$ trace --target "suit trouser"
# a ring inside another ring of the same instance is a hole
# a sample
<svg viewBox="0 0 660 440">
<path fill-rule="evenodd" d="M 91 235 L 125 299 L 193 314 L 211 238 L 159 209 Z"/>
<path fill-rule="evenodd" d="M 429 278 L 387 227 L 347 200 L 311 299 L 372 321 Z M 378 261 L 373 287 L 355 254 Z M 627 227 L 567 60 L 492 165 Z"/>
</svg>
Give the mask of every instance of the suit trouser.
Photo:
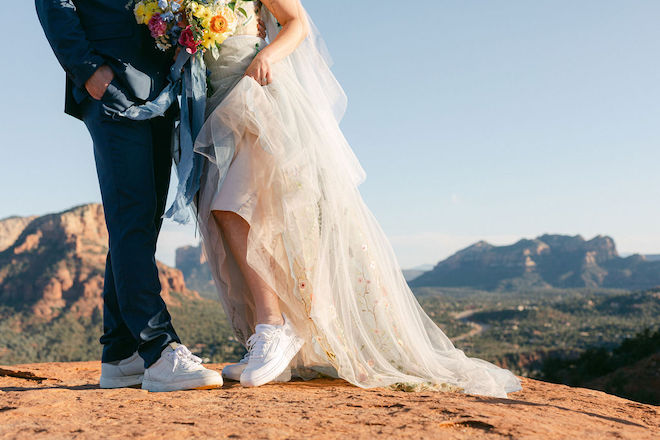
<svg viewBox="0 0 660 440">
<path fill-rule="evenodd" d="M 103 293 L 104 305 L 103 321 L 104 333 L 100 340 L 103 345 L 102 362 L 111 362 L 127 358 L 137 350 L 148 367 L 158 359 L 163 349 L 171 342 L 180 342 L 171 322 L 171 317 L 160 295 L 161 289 L 155 257 L 156 244 L 162 221 L 161 217 L 165 209 L 171 169 L 170 143 L 174 121 L 174 111 L 168 111 L 167 116 L 145 121 L 135 121 L 110 115 L 103 102 L 86 98 L 83 107 L 83 119 L 92 137 L 97 171 L 109 236 L 109 252 L 107 258 Z"/>
</svg>

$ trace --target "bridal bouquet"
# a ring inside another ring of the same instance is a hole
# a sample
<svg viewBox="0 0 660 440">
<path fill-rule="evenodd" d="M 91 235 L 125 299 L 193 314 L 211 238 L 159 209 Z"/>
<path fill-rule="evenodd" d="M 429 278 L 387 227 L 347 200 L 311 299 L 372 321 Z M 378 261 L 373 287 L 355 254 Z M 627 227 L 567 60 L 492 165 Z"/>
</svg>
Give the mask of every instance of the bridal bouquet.
<svg viewBox="0 0 660 440">
<path fill-rule="evenodd" d="M 134 13 L 137 23 L 147 25 L 158 48 L 164 51 L 169 49 L 177 44 L 183 47 L 188 53 L 193 54 L 198 51 L 215 50 L 230 36 L 235 33 L 238 23 L 238 14 L 248 17 L 246 10 L 242 7 L 242 3 L 252 2 L 253 0 L 134 0 Z"/>
</svg>

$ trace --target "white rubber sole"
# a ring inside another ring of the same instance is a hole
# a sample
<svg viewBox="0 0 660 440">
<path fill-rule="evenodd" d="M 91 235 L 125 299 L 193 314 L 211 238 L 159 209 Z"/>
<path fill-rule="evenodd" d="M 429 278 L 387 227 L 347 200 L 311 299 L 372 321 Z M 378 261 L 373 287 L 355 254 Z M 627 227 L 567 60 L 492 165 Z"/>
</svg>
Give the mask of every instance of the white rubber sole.
<svg viewBox="0 0 660 440">
<path fill-rule="evenodd" d="M 142 384 L 143 380 L 143 374 L 136 375 L 132 375 L 116 377 L 107 377 L 101 376 L 99 382 L 100 388 L 105 389 L 109 389 L 131 387 L 137 386 Z"/>
<path fill-rule="evenodd" d="M 300 337 L 296 337 L 284 352 L 284 354 L 277 363 L 273 363 L 267 370 L 259 371 L 255 374 L 251 371 L 246 369 L 241 375 L 240 382 L 243 387 L 253 387 L 260 386 L 273 381 L 286 370 L 289 364 L 304 344 L 304 340 Z M 244 374 L 247 370 L 248 374 Z"/>
<path fill-rule="evenodd" d="M 148 380 L 146 379 L 142 381 L 142 389 L 152 392 L 167 392 L 189 390 L 199 390 L 219 388 L 223 386 L 223 381 L 221 375 L 191 379 L 173 383 L 174 382 L 164 382 Z"/>
<path fill-rule="evenodd" d="M 288 367 L 285 371 L 280 374 L 277 378 L 272 381 L 274 382 L 282 382 L 282 383 L 291 381 L 292 376 L 291 369 Z M 246 368 L 244 367 L 238 375 L 234 374 L 226 373 L 223 368 L 222 375 L 224 379 L 240 382 L 240 378 L 242 371 Z"/>
</svg>

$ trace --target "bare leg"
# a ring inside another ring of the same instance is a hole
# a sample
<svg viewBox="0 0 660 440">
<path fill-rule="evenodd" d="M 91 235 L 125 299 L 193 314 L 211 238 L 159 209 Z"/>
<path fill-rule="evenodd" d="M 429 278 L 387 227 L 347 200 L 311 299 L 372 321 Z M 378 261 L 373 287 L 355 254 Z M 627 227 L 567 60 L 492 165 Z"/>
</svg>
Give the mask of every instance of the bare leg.
<svg viewBox="0 0 660 440">
<path fill-rule="evenodd" d="M 234 257 L 243 275 L 252 294 L 255 303 L 257 324 L 263 324 L 280 325 L 284 323 L 279 305 L 279 299 L 276 293 L 263 280 L 247 263 L 247 239 L 250 226 L 241 216 L 231 211 L 224 211 L 214 210 L 212 212 L 217 223 L 222 230 L 225 238 Z"/>
</svg>

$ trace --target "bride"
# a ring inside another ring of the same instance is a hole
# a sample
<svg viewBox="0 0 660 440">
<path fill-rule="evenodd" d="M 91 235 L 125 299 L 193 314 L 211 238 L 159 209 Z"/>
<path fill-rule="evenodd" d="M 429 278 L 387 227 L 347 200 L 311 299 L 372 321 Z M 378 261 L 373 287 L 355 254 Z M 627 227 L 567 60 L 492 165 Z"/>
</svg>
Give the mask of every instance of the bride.
<svg viewBox="0 0 660 440">
<path fill-rule="evenodd" d="M 209 73 L 210 92 L 205 122 L 195 142 L 195 151 L 205 157 L 199 191 L 195 204 L 204 251 L 217 287 L 218 294 L 236 335 L 249 351 L 240 362 L 225 367 L 223 375 L 250 387 L 290 379 L 291 369 L 304 378 L 320 373 L 342 378 L 360 387 L 391 386 L 406 390 L 436 389 L 502 397 L 520 389 L 520 382 L 512 373 L 480 359 L 466 357 L 426 315 L 404 279 L 389 241 L 357 190 L 366 175 L 338 126 L 345 109 L 345 95 L 329 69 L 329 60 L 320 37 L 299 0 L 239 1 L 246 12 L 235 35 L 228 38 L 215 56 L 209 50 L 204 56 Z M 258 17 L 265 23 L 268 41 L 259 36 Z"/>
</svg>

